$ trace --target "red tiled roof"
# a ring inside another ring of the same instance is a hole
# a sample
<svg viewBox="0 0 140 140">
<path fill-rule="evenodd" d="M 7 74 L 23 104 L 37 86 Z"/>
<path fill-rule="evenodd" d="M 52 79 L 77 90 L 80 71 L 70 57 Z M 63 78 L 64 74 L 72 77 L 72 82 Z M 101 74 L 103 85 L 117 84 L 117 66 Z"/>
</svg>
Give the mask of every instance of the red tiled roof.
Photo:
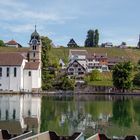
<svg viewBox="0 0 140 140">
<path fill-rule="evenodd" d="M 39 68 L 39 64 L 41 63 L 37 62 L 27 62 L 25 65 L 24 69 L 37 70 Z"/>
<path fill-rule="evenodd" d="M 0 66 L 20 66 L 22 64 L 23 60 L 24 59 L 26 59 L 19 53 L 0 53 Z"/>
<path fill-rule="evenodd" d="M 6 43 L 8 45 L 17 45 L 18 44 L 15 40 L 11 40 Z"/>
</svg>

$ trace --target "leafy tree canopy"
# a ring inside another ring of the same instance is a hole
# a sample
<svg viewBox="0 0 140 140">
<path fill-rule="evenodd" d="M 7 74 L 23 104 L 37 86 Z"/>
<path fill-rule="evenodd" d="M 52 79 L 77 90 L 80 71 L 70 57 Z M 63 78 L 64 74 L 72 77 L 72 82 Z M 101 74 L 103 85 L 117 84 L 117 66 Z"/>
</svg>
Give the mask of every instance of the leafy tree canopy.
<svg viewBox="0 0 140 140">
<path fill-rule="evenodd" d="M 116 88 L 122 90 L 124 93 L 124 90 L 130 89 L 132 86 L 132 80 L 131 76 L 132 78 L 132 73 L 133 67 L 131 63 L 129 62 L 120 62 L 122 63 L 118 63 L 117 66 L 116 64 L 113 70 L 113 83 Z"/>
<path fill-rule="evenodd" d="M 87 37 L 85 41 L 85 47 L 97 47 L 98 46 L 99 38 L 99 33 L 97 29 L 95 31 L 90 29 L 89 31 L 88 29 L 87 36 Z"/>
<path fill-rule="evenodd" d="M 2 40 L 0 40 L 0 47 L 4 47 L 5 45 L 4 41 Z"/>
</svg>

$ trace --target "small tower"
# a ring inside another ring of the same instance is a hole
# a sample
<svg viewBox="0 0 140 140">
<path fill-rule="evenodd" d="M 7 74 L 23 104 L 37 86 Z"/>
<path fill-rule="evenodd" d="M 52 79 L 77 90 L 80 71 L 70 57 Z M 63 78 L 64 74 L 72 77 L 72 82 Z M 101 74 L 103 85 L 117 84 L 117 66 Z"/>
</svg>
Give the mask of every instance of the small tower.
<svg viewBox="0 0 140 140">
<path fill-rule="evenodd" d="M 36 24 L 35 26 L 35 31 L 31 34 L 31 38 L 29 42 L 30 47 L 29 56 L 29 61 L 32 62 L 40 62 L 41 64 L 41 52 L 42 48 L 41 50 L 42 46 L 41 39 L 39 34 L 38 33 L 36 29 Z"/>
<path fill-rule="evenodd" d="M 140 47 L 140 34 L 139 36 L 139 40 L 137 46 L 139 49 Z"/>
</svg>

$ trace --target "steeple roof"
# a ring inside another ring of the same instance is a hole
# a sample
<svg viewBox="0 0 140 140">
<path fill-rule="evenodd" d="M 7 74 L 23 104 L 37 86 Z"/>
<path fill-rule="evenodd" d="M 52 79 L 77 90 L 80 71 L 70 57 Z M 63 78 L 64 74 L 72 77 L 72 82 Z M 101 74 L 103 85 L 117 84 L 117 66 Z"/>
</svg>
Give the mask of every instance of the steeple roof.
<svg viewBox="0 0 140 140">
<path fill-rule="evenodd" d="M 36 29 L 36 24 L 35 26 L 35 31 L 31 34 L 31 38 L 40 38 L 40 36 Z"/>
</svg>

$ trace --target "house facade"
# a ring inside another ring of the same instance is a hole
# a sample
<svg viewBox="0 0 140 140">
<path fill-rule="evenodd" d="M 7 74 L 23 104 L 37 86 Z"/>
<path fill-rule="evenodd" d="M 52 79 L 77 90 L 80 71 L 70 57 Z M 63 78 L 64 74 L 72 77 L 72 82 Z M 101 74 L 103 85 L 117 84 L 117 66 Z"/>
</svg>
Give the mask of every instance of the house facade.
<svg viewBox="0 0 140 140">
<path fill-rule="evenodd" d="M 85 77 L 84 76 L 86 72 L 86 68 L 85 70 L 84 66 L 81 65 L 77 60 L 73 60 L 69 65 L 67 68 L 67 74 L 68 74 L 70 78 L 74 76 L 76 76 L 74 77 L 78 79 L 79 78 Z"/>
<path fill-rule="evenodd" d="M 78 77 L 84 77 L 82 76 L 86 73 L 89 73 L 93 71 L 94 70 L 99 70 L 100 72 L 104 72 L 109 71 L 108 66 L 108 61 L 107 54 L 102 54 L 90 53 L 86 51 L 88 50 L 79 50 L 81 49 L 77 50 L 74 49 L 69 51 L 69 63 L 67 69 L 67 71 L 68 75 L 73 76 L 71 75 Z M 76 62 L 76 66 L 75 64 Z"/>
<path fill-rule="evenodd" d="M 20 91 L 24 91 L 28 92 L 37 91 L 41 90 L 41 42 L 40 37 L 35 28 L 35 31 L 32 33 L 29 45 L 30 45 L 30 49 L 28 53 L 29 59 L 28 61 L 26 57 L 24 57 L 22 53 L 8 53 L 10 52 L 4 53 L 0 53 L 0 90 L 9 91 L 15 91 L 19 92 Z"/>
</svg>

